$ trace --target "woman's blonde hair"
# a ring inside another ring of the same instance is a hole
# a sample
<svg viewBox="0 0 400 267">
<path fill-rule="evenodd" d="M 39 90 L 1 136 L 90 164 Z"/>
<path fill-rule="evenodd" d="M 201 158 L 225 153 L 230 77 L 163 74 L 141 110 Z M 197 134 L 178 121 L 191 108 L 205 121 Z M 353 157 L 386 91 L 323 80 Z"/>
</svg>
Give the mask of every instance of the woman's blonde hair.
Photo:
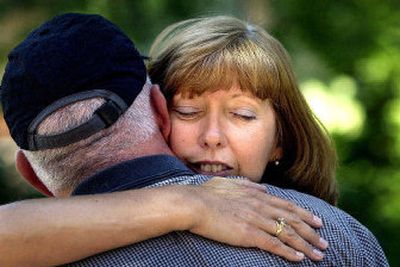
<svg viewBox="0 0 400 267">
<path fill-rule="evenodd" d="M 336 154 L 332 143 L 325 129 L 310 109 L 299 89 L 286 51 L 280 43 L 260 27 L 248 24 L 238 19 L 224 16 L 192 19 L 174 24 L 166 28 L 156 39 L 150 50 L 149 74 L 153 82 L 159 84 L 164 92 L 168 101 L 178 92 L 188 96 L 200 95 L 206 91 L 211 91 L 223 88 L 229 89 L 234 82 L 238 82 L 242 90 L 249 91 L 261 99 L 271 99 L 277 119 L 277 143 L 283 150 L 283 157 L 279 166 L 268 164 L 262 181 L 282 187 L 295 189 L 299 191 L 311 194 L 325 200 L 330 203 L 335 204 L 338 196 L 335 177 L 336 161 Z"/>
</svg>

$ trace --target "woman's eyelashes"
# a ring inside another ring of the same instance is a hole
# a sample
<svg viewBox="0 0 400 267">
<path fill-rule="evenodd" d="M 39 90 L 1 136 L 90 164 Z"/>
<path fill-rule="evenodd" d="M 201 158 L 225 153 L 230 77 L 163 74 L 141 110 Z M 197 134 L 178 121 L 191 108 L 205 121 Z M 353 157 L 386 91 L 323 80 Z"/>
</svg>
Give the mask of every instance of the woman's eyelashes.
<svg viewBox="0 0 400 267">
<path fill-rule="evenodd" d="M 179 106 L 181 107 L 176 107 L 172 108 L 172 111 L 176 113 L 178 116 L 179 117 L 183 119 L 195 119 L 201 112 L 201 110 L 197 108 L 188 106 Z"/>
<path fill-rule="evenodd" d="M 172 108 L 172 110 L 177 116 L 179 118 L 183 120 L 189 120 L 196 119 L 208 113 L 203 111 L 201 108 L 192 106 L 177 106 Z M 228 109 L 225 114 L 229 114 L 229 116 L 236 120 L 245 121 L 251 121 L 257 119 L 257 115 L 254 111 L 246 109 Z M 223 116 L 223 111 L 220 116 Z"/>
<path fill-rule="evenodd" d="M 256 119 L 257 117 L 255 113 L 255 112 L 248 110 L 235 110 L 230 112 L 234 117 L 245 121 L 251 121 Z"/>
</svg>

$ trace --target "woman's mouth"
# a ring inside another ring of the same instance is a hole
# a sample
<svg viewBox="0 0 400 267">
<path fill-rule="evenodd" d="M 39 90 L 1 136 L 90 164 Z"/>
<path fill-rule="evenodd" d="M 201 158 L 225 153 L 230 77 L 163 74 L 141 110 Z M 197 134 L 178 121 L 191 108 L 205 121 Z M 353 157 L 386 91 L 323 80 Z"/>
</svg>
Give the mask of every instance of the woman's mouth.
<svg viewBox="0 0 400 267">
<path fill-rule="evenodd" d="M 189 167 L 194 171 L 198 173 L 209 175 L 213 175 L 224 176 L 233 175 L 233 168 L 223 163 L 217 162 L 197 162 L 193 163 L 189 163 Z"/>
</svg>

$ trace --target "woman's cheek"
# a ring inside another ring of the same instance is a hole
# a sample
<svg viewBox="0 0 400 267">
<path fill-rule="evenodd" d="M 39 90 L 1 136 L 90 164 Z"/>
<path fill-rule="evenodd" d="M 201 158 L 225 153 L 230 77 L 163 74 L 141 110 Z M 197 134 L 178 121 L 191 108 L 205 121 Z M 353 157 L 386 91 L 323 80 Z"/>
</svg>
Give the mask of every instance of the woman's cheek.
<svg viewBox="0 0 400 267">
<path fill-rule="evenodd" d="M 187 147 L 190 146 L 189 142 L 188 137 L 190 137 L 190 133 L 184 128 L 186 127 L 180 127 L 182 126 L 176 124 L 172 124 L 172 129 L 169 141 L 169 145 L 174 154 L 179 157 L 184 156 L 185 152 L 186 149 L 187 151 Z"/>
<path fill-rule="evenodd" d="M 267 131 L 266 132 L 264 127 L 260 127 L 259 125 L 254 125 L 258 127 L 250 127 L 245 130 L 247 131 L 240 132 L 240 134 L 236 139 L 236 144 L 240 145 L 236 148 L 236 152 L 237 158 L 239 162 L 240 168 L 240 175 L 246 176 L 251 180 L 255 182 L 260 182 L 265 169 L 271 155 L 273 144 L 273 135 L 269 134 L 271 133 Z M 240 144 L 246 144 L 244 146 Z"/>
</svg>

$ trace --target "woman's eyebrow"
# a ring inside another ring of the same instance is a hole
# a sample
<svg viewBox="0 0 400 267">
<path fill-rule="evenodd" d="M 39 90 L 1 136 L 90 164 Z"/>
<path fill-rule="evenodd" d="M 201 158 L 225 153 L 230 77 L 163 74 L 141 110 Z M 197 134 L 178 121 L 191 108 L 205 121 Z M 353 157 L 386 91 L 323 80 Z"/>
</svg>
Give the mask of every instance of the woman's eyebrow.
<svg viewBox="0 0 400 267">
<path fill-rule="evenodd" d="M 231 96 L 233 97 L 230 98 L 234 98 L 245 97 L 251 99 L 257 99 L 257 97 L 252 95 L 243 94 L 242 92 L 242 94 L 238 93 L 235 94 Z"/>
</svg>

